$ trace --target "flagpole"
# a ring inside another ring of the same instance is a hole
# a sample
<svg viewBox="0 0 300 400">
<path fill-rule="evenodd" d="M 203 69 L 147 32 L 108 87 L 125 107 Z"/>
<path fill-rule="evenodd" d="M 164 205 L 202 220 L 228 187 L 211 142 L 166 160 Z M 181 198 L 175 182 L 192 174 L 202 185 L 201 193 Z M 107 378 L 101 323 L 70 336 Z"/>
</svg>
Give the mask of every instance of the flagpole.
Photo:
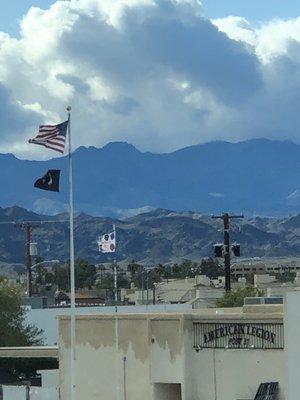
<svg viewBox="0 0 300 400">
<path fill-rule="evenodd" d="M 117 306 L 118 296 L 118 291 L 117 272 L 117 264 L 116 257 L 115 255 L 114 264 L 114 292 L 115 302 L 115 306 Z M 114 235 L 115 241 L 115 243 L 117 243 L 116 236 L 116 228 L 114 223 L 113 228 Z M 116 253 L 116 248 L 115 251 Z"/>
<path fill-rule="evenodd" d="M 70 380 L 71 388 L 70 386 L 71 395 L 70 400 L 76 400 L 76 380 L 75 376 L 76 348 L 76 342 L 75 319 L 75 278 L 74 255 L 74 215 L 73 192 L 73 171 L 72 152 L 71 129 L 71 107 L 69 106 L 67 107 L 68 115 L 68 128 L 69 150 L 69 200 L 70 222 L 70 275 L 71 297 L 70 320 L 71 318 L 70 331 L 71 340 L 70 359 Z"/>
</svg>

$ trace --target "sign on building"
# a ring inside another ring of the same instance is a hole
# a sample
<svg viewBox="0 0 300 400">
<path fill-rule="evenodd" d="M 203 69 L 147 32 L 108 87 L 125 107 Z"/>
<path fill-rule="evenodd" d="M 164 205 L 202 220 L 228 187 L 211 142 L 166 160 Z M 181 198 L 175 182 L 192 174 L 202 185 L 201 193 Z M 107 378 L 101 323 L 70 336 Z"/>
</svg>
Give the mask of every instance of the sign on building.
<svg viewBox="0 0 300 400">
<path fill-rule="evenodd" d="M 274 323 L 270 324 L 266 323 L 200 323 L 196 322 L 194 325 L 194 346 L 196 349 L 203 348 L 237 348 L 241 349 L 245 348 L 250 349 L 283 349 L 284 345 L 284 340 L 283 323 Z"/>
</svg>

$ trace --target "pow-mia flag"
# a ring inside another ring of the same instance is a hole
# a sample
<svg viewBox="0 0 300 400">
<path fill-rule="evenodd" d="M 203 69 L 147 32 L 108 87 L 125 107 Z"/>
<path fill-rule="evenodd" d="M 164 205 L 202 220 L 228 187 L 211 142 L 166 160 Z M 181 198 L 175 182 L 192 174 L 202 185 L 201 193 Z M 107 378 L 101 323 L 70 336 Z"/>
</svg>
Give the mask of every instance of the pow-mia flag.
<svg viewBox="0 0 300 400">
<path fill-rule="evenodd" d="M 52 170 L 48 170 L 46 174 L 35 182 L 34 187 L 44 190 L 59 192 L 60 170 L 54 170 L 50 169 Z"/>
</svg>

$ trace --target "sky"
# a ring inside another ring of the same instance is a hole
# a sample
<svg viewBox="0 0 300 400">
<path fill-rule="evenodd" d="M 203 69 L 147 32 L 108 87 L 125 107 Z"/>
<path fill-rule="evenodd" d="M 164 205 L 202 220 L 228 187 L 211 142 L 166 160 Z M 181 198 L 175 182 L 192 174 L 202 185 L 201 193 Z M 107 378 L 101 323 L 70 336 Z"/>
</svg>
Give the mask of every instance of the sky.
<svg viewBox="0 0 300 400">
<path fill-rule="evenodd" d="M 220 0 L 203 0 L 202 2 L 205 14 L 208 18 L 218 18 L 230 16 L 230 15 L 241 16 L 253 21 L 267 21 L 274 18 L 291 18 L 299 16 L 299 0 Z"/>
<path fill-rule="evenodd" d="M 29 0 L 11 0 L 2 10 L 0 17 L 0 153 L 10 152 L 22 158 L 38 159 L 51 157 L 51 152 L 27 143 L 36 131 L 39 124 L 60 122 L 66 118 L 65 106 L 72 105 L 72 133 L 75 147 L 82 145 L 100 147 L 111 141 L 128 141 L 143 151 L 168 152 L 190 145 L 216 140 L 239 141 L 259 137 L 300 142 L 299 128 L 300 124 L 300 13 L 295 0 L 244 1 L 240 0 L 76 0 L 69 1 Z"/>
<path fill-rule="evenodd" d="M 202 0 L 204 15 L 210 18 L 220 18 L 232 15 L 242 16 L 247 19 L 254 21 L 267 21 L 273 18 L 279 17 L 282 18 L 291 18 L 299 16 L 299 0 L 253 0 L 249 1 L 243 0 Z M 5 0 L 5 7 L 1 8 L 0 22 L 1 30 L 2 30 L 16 36 L 19 36 L 19 23 L 22 18 L 29 9 L 31 7 L 49 8 L 55 1 L 53 0 L 10 0 L 9 2 Z"/>
</svg>

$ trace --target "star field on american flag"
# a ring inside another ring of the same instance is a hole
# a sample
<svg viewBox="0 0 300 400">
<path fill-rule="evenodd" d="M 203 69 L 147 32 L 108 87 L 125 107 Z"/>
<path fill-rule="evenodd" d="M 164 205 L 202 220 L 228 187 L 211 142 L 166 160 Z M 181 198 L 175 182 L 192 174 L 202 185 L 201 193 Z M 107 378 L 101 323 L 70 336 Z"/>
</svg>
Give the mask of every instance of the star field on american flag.
<svg viewBox="0 0 300 400">
<path fill-rule="evenodd" d="M 64 122 L 56 125 L 41 125 L 39 128 L 39 132 L 35 138 L 29 140 L 29 143 L 34 144 L 40 145 L 45 147 L 56 151 L 63 154 L 64 153 L 67 131 L 68 124 L 68 120 Z"/>
</svg>

